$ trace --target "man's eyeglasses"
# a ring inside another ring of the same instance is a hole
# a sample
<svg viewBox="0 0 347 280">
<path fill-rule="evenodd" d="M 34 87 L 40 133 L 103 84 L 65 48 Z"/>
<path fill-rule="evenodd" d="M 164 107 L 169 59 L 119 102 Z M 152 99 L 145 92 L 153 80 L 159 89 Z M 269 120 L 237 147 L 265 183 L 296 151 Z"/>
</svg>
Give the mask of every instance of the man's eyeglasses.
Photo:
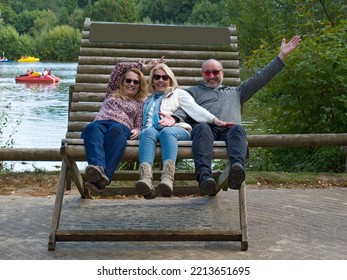
<svg viewBox="0 0 347 280">
<path fill-rule="evenodd" d="M 224 70 L 222 69 L 218 70 L 207 70 L 203 71 L 204 76 L 210 76 L 212 74 L 215 76 L 219 75 L 220 72 Z"/>
<path fill-rule="evenodd" d="M 158 80 L 162 79 L 164 81 L 168 81 L 170 77 L 167 75 L 160 75 L 154 74 L 153 77 L 154 80 Z"/>
<path fill-rule="evenodd" d="M 140 83 L 140 81 L 138 80 L 129 79 L 125 79 L 125 81 L 128 85 L 129 84 L 133 83 L 135 85 L 139 85 Z"/>
</svg>

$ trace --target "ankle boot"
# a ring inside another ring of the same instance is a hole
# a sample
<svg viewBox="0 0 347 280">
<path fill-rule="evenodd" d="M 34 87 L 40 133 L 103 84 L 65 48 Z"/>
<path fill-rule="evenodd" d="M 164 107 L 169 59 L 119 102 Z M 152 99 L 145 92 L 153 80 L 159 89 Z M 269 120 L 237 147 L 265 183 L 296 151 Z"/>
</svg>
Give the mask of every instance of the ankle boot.
<svg viewBox="0 0 347 280">
<path fill-rule="evenodd" d="M 152 166 L 148 163 L 145 162 L 140 164 L 139 169 L 140 180 L 136 182 L 135 187 L 136 193 L 143 196 L 150 195 L 154 190 L 152 178 L 153 178 L 152 170 Z"/>
<path fill-rule="evenodd" d="M 163 165 L 161 180 L 157 188 L 157 194 L 160 196 L 171 197 L 173 193 L 173 183 L 175 171 L 175 161 L 171 160 L 166 160 Z"/>
</svg>

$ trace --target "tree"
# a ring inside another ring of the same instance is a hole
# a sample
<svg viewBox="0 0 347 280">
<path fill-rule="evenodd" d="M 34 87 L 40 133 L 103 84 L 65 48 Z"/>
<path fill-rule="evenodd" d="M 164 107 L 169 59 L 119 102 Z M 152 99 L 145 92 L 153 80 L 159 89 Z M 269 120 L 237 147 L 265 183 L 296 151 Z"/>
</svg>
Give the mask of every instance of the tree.
<svg viewBox="0 0 347 280">
<path fill-rule="evenodd" d="M 50 30 L 47 30 L 42 33 L 38 41 L 38 47 L 40 56 L 44 59 L 50 60 L 65 61 L 73 61 L 77 59 L 79 51 L 79 47 L 81 39 L 81 35 L 80 31 L 69 26 L 57 26 Z"/>
<path fill-rule="evenodd" d="M 164 23 L 166 19 L 166 15 L 163 12 L 162 0 L 153 0 L 151 1 L 147 0 L 143 0 L 141 4 L 142 6 L 141 10 L 139 12 L 139 16 L 142 20 L 146 18 L 147 20 L 148 18 L 153 22 L 159 22 Z"/>
<path fill-rule="evenodd" d="M 28 35 L 19 35 L 17 31 L 11 26 L 7 26 L 0 28 L 0 39 L 1 45 L 0 49 L 1 53 L 5 51 L 8 58 L 20 58 L 20 56 L 26 54 L 35 55 L 36 46 L 33 38 Z"/>
<path fill-rule="evenodd" d="M 79 7 L 81 8 L 85 8 L 88 4 L 89 6 L 89 0 L 78 0 L 77 2 Z"/>
<path fill-rule="evenodd" d="M 21 34 L 28 33 L 30 29 L 34 26 L 34 22 L 39 16 L 40 18 L 40 11 L 37 10 L 33 11 L 29 11 L 27 10 L 23 12 L 18 14 L 16 17 L 15 21 L 14 26 L 18 33 Z"/>
<path fill-rule="evenodd" d="M 138 20 L 138 15 L 136 7 L 135 1 L 123 0 L 117 0 L 116 3 L 116 9 L 115 9 L 113 17 L 113 21 L 124 22 L 137 22 Z"/>
<path fill-rule="evenodd" d="M 58 20 L 60 25 L 63 25 L 68 23 L 69 17 L 69 12 L 67 8 L 66 7 L 62 7 L 60 10 L 59 15 L 59 20 Z"/>
<path fill-rule="evenodd" d="M 149 17 L 153 22 L 163 23 L 167 23 L 182 24 L 191 20 L 189 18 L 194 6 L 199 0 L 154 0 L 155 1 L 149 0 L 142 0 L 142 8 L 139 13 L 141 19 Z"/>
<path fill-rule="evenodd" d="M 44 11 L 40 11 L 40 16 L 35 19 L 33 27 L 30 30 L 30 34 L 32 34 L 34 36 L 38 36 L 43 30 L 47 30 L 52 28 L 57 25 L 57 19 L 55 14 L 50 10 L 46 10 Z"/>
<path fill-rule="evenodd" d="M 188 19 L 192 11 L 194 6 L 197 2 L 197 0 L 162 0 L 163 7 L 163 11 L 167 16 L 167 18 L 168 22 L 172 21 L 170 22 L 177 24 L 181 24 L 187 22 Z"/>
<path fill-rule="evenodd" d="M 15 22 L 16 14 L 14 10 L 10 7 L 3 4 L 0 4 L 0 16 L 3 20 L 4 24 L 13 24 Z"/>
<path fill-rule="evenodd" d="M 238 28 L 238 34 L 240 50 L 242 55 L 250 55 L 254 49 L 257 49 L 261 44 L 263 40 L 272 43 L 273 47 L 278 41 L 278 35 L 280 38 L 283 31 L 282 13 L 284 12 L 281 5 L 277 5 L 277 1 L 260 0 L 262 1 L 254 0 L 243 0 L 238 3 L 236 7 L 240 12 L 240 17 L 233 17 L 233 22 L 235 22 Z"/>
<path fill-rule="evenodd" d="M 18 44 L 19 36 L 19 35 L 17 31 L 11 26 L 7 26 L 3 27 L 0 27 L 0 39 L 1 45 L 0 49 L 1 53 L 6 51 L 6 56 L 10 58 L 15 56 L 15 54 L 14 49 L 15 51 Z"/>
<path fill-rule="evenodd" d="M 347 131 L 346 113 L 347 109 L 347 78 L 346 74 L 347 64 L 347 52 L 345 48 L 347 21 L 342 21 L 338 24 L 326 26 L 319 31 L 319 36 L 303 36 L 304 39 L 296 53 L 292 54 L 286 61 L 286 69 L 268 85 L 262 93 L 258 93 L 252 101 L 256 104 L 254 111 L 261 112 L 257 116 L 257 122 L 265 126 L 266 131 L 272 133 L 339 133 Z M 274 149 L 267 151 L 264 157 L 268 159 L 270 163 L 276 162 L 282 171 L 303 171 L 343 171 L 344 160 L 338 148 L 311 149 Z M 264 63 L 272 58 L 276 53 L 268 51 L 268 47 L 265 43 L 258 51 L 254 52 L 258 63 Z"/>
<path fill-rule="evenodd" d="M 92 20 L 101 21 L 129 22 L 135 22 L 138 20 L 138 16 L 137 16 L 135 3 L 134 1 L 124 0 L 100 0 L 96 2 L 92 10 L 91 15 Z"/>
<path fill-rule="evenodd" d="M 24 11 L 32 11 L 36 10 L 45 9 L 47 8 L 47 2 L 54 1 L 54 0 L 47 1 L 45 0 L 28 0 L 24 1 L 20 0 L 7 0 L 8 5 L 18 14 Z"/>
<path fill-rule="evenodd" d="M 74 10 L 78 8 L 79 8 L 78 3 L 77 1 L 65 0 L 59 0 L 59 13 L 62 8 L 63 8 L 67 10 L 68 14 L 74 13 L 73 12 Z M 57 17 L 59 18 L 59 14 Z"/>
<path fill-rule="evenodd" d="M 85 13 L 83 9 L 75 9 L 74 11 L 69 18 L 68 25 L 76 29 L 82 29 L 85 17 Z"/>
<path fill-rule="evenodd" d="M 34 38 L 29 35 L 25 34 L 21 35 L 20 35 L 18 40 L 18 44 L 14 50 L 15 55 L 16 54 L 15 58 L 16 57 L 20 58 L 23 54 L 35 56 L 37 55 L 36 43 L 34 39 Z"/>
<path fill-rule="evenodd" d="M 189 18 L 189 22 L 193 24 L 210 25 L 218 25 L 221 20 L 221 14 L 217 4 L 211 2 L 207 0 L 203 0 L 195 5 Z"/>
<path fill-rule="evenodd" d="M 323 30 L 320 36 L 310 37 L 306 37 L 299 48 L 298 52 L 288 59 L 286 70 L 280 74 L 280 76 L 275 83 L 271 83 L 259 100 L 264 104 L 268 104 L 271 108 L 268 115 L 263 120 L 272 131 L 278 133 L 338 133 L 347 131 L 347 123 L 345 120 L 345 113 L 347 110 L 347 78 L 346 74 L 347 64 L 347 51 L 345 47 L 347 22 L 343 21 L 334 27 L 328 26 Z"/>
</svg>

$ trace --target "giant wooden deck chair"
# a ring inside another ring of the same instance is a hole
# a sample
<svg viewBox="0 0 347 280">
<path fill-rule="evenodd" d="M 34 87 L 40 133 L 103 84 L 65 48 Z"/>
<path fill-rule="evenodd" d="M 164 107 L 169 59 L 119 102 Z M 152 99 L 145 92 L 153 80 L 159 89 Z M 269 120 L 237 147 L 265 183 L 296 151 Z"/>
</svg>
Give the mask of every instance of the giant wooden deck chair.
<svg viewBox="0 0 347 280">
<path fill-rule="evenodd" d="M 137 61 L 142 58 L 147 60 L 164 56 L 168 64 L 176 75 L 179 85 L 184 88 L 197 84 L 201 77 L 201 66 L 203 61 L 210 58 L 218 59 L 223 63 L 225 75 L 224 84 L 236 86 L 240 83 L 236 28 L 232 26 L 223 28 L 217 27 L 131 24 L 119 23 L 93 22 L 86 18 L 84 25 L 77 70 L 76 82 L 70 89 L 70 94 L 68 124 L 66 138 L 62 140 L 61 148 L 62 164 L 59 184 L 57 190 L 51 229 L 48 245 L 48 250 L 54 250 L 57 241 L 165 241 L 240 241 L 242 251 L 248 248 L 245 188 L 244 183 L 239 191 L 235 191 L 235 195 L 239 195 L 239 206 L 240 228 L 235 230 L 229 228 L 224 231 L 208 230 L 200 231 L 196 230 L 174 231 L 136 231 L 131 234 L 116 229 L 112 230 L 62 230 L 58 228 L 60 220 L 65 189 L 70 187 L 70 181 L 74 183 L 83 198 L 89 197 L 84 187 L 83 172 L 78 166 L 77 161 L 87 161 L 83 142 L 80 138 L 82 129 L 93 120 L 105 96 L 106 89 L 110 74 L 116 63 L 122 61 Z M 138 160 L 138 141 L 128 141 L 122 161 Z M 214 176 L 218 185 L 218 190 L 228 190 L 227 182 L 228 172 L 228 166 L 225 171 L 214 170 Z M 181 141 L 179 145 L 178 159 L 192 159 L 191 141 Z M 214 159 L 227 159 L 227 152 L 225 142 L 214 142 Z M 138 180 L 137 171 L 117 171 L 113 180 Z M 195 180 L 193 171 L 177 170 L 175 174 L 175 182 L 181 180 Z M 156 160 L 160 163 L 160 146 L 156 152 Z M 154 175 L 154 180 L 159 177 L 159 173 Z M 174 191 L 180 189 L 175 185 Z"/>
</svg>

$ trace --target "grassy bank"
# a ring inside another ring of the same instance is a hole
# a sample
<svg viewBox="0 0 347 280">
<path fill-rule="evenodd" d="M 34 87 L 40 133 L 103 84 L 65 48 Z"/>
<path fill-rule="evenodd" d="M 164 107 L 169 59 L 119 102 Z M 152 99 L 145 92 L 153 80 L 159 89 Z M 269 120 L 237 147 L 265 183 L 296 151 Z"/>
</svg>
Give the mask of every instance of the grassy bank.
<svg viewBox="0 0 347 280">
<path fill-rule="evenodd" d="M 288 188 L 297 187 L 322 188 L 331 187 L 347 187 L 347 173 L 296 173 L 274 172 L 248 172 L 247 176 L 246 183 L 252 185 L 258 185 L 277 187 L 284 187 Z"/>
</svg>

